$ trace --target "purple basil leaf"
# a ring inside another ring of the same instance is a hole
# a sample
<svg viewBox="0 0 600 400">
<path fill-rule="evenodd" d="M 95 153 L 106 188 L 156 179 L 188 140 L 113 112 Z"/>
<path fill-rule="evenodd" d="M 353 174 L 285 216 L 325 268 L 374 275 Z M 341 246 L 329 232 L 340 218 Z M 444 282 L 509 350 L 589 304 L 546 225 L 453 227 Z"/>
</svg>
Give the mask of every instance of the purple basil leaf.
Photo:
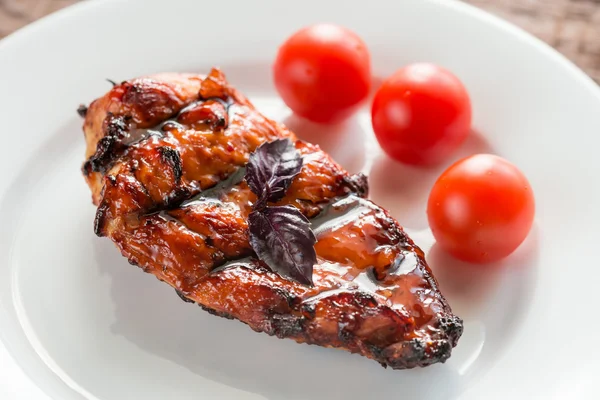
<svg viewBox="0 0 600 400">
<path fill-rule="evenodd" d="M 302 284 L 313 285 L 312 279 L 313 267 L 316 262 L 316 252 L 314 246 L 316 239 L 305 216 L 296 208 L 292 206 L 272 206 L 259 211 L 253 211 L 249 216 L 250 244 L 260 259 L 264 262 L 275 272 L 285 277 L 290 278 Z"/>
<path fill-rule="evenodd" d="M 256 194 L 259 199 L 255 206 L 256 210 L 265 207 L 267 202 L 275 202 L 283 198 L 293 179 L 300 172 L 303 162 L 301 155 L 295 148 L 293 143 L 288 139 L 278 139 L 274 141 L 264 143 L 260 146 L 250 155 L 249 160 L 246 166 L 246 173 L 245 178 L 252 192 Z"/>
</svg>

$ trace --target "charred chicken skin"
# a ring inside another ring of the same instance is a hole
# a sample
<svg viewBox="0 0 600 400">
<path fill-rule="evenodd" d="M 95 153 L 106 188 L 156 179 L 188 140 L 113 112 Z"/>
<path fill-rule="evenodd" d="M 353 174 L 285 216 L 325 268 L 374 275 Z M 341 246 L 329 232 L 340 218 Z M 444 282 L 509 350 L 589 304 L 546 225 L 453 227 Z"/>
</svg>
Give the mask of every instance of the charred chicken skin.
<svg viewBox="0 0 600 400">
<path fill-rule="evenodd" d="M 303 343 L 343 349 L 360 354 L 397 370 L 447 361 L 462 332 L 462 320 L 454 315 L 440 291 L 422 253 L 388 212 L 367 199 L 367 180 L 362 174 L 350 175 L 317 146 L 300 140 L 285 127 L 265 117 L 240 93 L 230 86 L 220 71 L 212 70 L 209 75 L 161 74 L 123 82 L 79 112 L 85 117 L 86 159 L 82 169 L 97 209 L 94 228 L 97 235 L 109 237 L 130 262 L 172 286 L 184 301 L 196 303 L 212 314 L 241 321 L 257 331 Z M 293 205 L 309 218 L 316 237 L 317 262 L 313 271 L 313 286 L 299 284 L 272 271 L 256 257 L 249 242 L 248 216 L 256 199 L 244 180 L 244 169 L 250 155 L 259 145 L 280 138 L 289 138 L 304 158 L 304 164 L 279 205 Z"/>
</svg>

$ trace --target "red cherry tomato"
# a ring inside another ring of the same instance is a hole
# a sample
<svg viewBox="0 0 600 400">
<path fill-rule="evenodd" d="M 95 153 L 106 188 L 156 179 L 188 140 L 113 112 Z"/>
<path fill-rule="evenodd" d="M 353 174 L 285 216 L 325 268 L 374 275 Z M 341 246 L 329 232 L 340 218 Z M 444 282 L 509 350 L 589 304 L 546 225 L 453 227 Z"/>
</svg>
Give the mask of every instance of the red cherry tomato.
<svg viewBox="0 0 600 400">
<path fill-rule="evenodd" d="M 370 55 L 364 42 L 353 32 L 340 26 L 329 24 L 320 24 L 303 28 L 291 36 L 279 49 L 273 68 L 275 85 L 284 102 L 297 114 L 312 121 L 322 123 L 337 122 L 349 116 L 369 94 L 371 78 Z"/>
<path fill-rule="evenodd" d="M 462 159 L 451 166 L 442 174 L 434 185 L 429 197 L 427 211 L 429 223 L 435 238 L 442 248 L 460 260 L 477 263 L 484 263 L 497 261 L 507 256 L 517 249 L 529 233 L 533 222 L 535 205 L 532 189 L 528 181 L 518 168 L 504 159 L 494 155 L 480 154 Z"/>
<path fill-rule="evenodd" d="M 404 163 L 416 165 L 429 165 L 439 163 L 448 157 L 468 136 L 471 126 L 471 102 L 466 89 L 458 78 L 448 71 L 436 65 L 420 63 L 407 66 L 397 71 L 384 82 L 376 94 L 372 106 L 372 122 L 374 131 L 381 146 L 390 157 Z"/>
</svg>

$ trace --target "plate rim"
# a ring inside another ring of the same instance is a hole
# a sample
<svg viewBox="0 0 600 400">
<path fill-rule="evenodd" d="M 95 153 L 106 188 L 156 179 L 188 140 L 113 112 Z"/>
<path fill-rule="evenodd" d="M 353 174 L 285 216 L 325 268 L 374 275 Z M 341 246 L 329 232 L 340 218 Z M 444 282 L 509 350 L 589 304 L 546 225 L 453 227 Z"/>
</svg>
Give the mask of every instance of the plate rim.
<svg viewBox="0 0 600 400">
<path fill-rule="evenodd" d="M 540 50 L 568 69 L 570 73 L 574 74 L 582 84 L 600 99 L 600 86 L 585 71 L 556 49 L 531 33 L 509 21 L 468 3 L 458 0 L 419 0 L 465 14 L 472 18 L 479 19 L 516 37 L 520 40 Z M 28 40 L 29 36 L 36 35 L 38 31 L 46 29 L 64 18 L 72 18 L 77 14 L 98 7 L 102 7 L 110 3 L 118 3 L 119 0 L 101 0 L 89 1 L 79 0 L 78 2 L 49 14 L 18 29 L 0 40 L 0 53 L 11 46 L 19 46 L 19 41 Z"/>
</svg>

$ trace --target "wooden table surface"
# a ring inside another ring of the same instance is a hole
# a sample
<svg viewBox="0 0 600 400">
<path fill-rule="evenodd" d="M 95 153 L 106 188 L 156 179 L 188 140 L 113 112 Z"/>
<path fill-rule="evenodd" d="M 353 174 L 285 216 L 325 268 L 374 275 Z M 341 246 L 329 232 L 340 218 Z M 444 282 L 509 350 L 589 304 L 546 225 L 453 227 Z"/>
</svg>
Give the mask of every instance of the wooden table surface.
<svg viewBox="0 0 600 400">
<path fill-rule="evenodd" d="M 464 0 L 470 3 L 496 14 L 514 23 L 540 38 L 556 48 L 582 68 L 600 84 L 600 0 Z M 0 0 L 0 38 L 9 34 L 13 31 L 49 13 L 74 3 L 80 0 Z"/>
</svg>

